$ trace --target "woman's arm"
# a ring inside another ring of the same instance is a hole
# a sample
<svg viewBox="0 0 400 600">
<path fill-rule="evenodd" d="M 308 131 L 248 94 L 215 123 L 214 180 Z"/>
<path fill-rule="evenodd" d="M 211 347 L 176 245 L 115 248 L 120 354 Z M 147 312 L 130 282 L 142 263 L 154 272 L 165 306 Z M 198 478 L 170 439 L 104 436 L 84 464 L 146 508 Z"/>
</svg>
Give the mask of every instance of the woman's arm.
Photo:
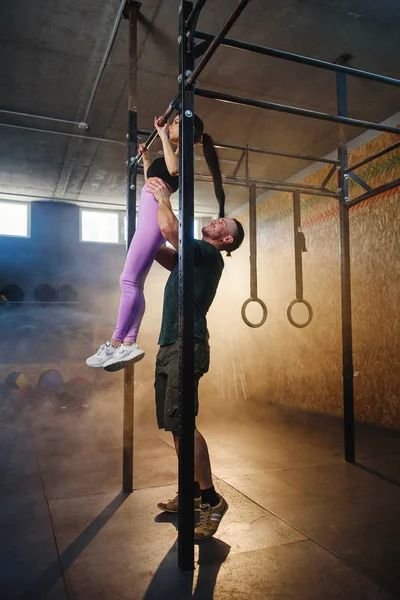
<svg viewBox="0 0 400 600">
<path fill-rule="evenodd" d="M 159 120 L 162 118 L 160 117 L 154 119 L 154 125 L 157 131 L 162 143 L 164 155 L 164 159 L 168 170 L 171 176 L 175 176 L 179 174 L 178 165 L 178 157 L 175 153 L 168 136 L 168 123 L 162 126 L 159 125 Z"/>
<path fill-rule="evenodd" d="M 142 154 L 143 159 L 144 177 L 146 183 L 147 181 L 147 171 L 150 165 L 151 164 L 149 151 L 144 149 L 144 145 L 140 144 L 138 149 L 141 154 Z"/>
</svg>

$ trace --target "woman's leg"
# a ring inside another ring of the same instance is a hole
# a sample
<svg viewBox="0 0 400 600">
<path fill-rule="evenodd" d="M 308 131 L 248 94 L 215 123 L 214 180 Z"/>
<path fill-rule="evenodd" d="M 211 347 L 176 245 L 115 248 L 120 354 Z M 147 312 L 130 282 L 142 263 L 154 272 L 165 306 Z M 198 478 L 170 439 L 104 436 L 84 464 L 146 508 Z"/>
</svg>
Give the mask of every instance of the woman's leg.
<svg viewBox="0 0 400 600">
<path fill-rule="evenodd" d="M 160 231 L 157 220 L 158 204 L 153 195 L 143 186 L 139 208 L 137 228 L 129 248 L 124 268 L 120 278 L 121 294 L 121 299 L 116 328 L 112 336 L 112 340 L 135 343 L 145 308 L 145 302 L 143 290 L 145 280 L 156 255 L 158 251 L 165 241 Z"/>
</svg>

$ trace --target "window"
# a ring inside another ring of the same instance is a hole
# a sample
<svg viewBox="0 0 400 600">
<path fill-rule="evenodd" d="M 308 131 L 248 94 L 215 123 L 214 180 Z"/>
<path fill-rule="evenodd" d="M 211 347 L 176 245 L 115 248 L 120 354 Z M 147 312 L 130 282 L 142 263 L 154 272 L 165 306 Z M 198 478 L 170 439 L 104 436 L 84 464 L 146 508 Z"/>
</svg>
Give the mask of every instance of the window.
<svg viewBox="0 0 400 600">
<path fill-rule="evenodd" d="M 201 233 L 202 223 L 202 219 L 200 218 L 196 218 L 195 216 L 194 221 L 194 238 L 197 239 L 201 239 L 202 235 Z"/>
<path fill-rule="evenodd" d="M 197 239 L 201 239 L 202 235 L 201 233 L 202 223 L 202 219 L 195 216 L 194 221 L 194 238 Z M 125 215 L 124 220 L 124 241 L 126 244 L 127 238 L 127 219 Z M 172 247 L 172 245 L 168 242 L 166 242 L 167 246 Z M 136 222 L 136 227 L 137 225 L 137 220 Z"/>
<path fill-rule="evenodd" d="M 0 235 L 9 236 L 29 237 L 30 233 L 30 207 L 28 204 L 17 202 L 10 202 L 0 201 Z"/>
<path fill-rule="evenodd" d="M 88 242 L 126 244 L 127 238 L 127 221 L 126 214 L 121 211 L 98 210 L 88 209 L 81 209 L 81 242 Z M 199 239 L 201 238 L 202 217 L 194 217 L 194 238 Z M 167 241 L 169 247 L 170 245 Z"/>
<path fill-rule="evenodd" d="M 124 240 L 123 240 L 125 244 L 126 244 L 128 236 L 128 227 L 127 218 L 125 214 L 124 219 Z M 137 226 L 137 216 L 136 218 L 136 228 Z"/>
<path fill-rule="evenodd" d="M 122 229 L 123 225 L 122 218 L 123 213 L 104 210 L 98 211 L 81 209 L 81 242 L 87 242 L 110 243 L 123 243 L 123 233 Z"/>
</svg>

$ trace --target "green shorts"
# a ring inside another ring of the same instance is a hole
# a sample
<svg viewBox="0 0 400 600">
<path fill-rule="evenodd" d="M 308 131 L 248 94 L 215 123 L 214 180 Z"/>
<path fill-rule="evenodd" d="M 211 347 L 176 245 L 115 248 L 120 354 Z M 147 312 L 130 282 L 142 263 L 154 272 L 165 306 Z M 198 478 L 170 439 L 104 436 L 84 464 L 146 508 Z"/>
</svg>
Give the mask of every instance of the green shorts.
<svg viewBox="0 0 400 600">
<path fill-rule="evenodd" d="M 160 346 L 156 361 L 155 380 L 155 397 L 157 421 L 159 429 L 164 429 L 176 433 L 180 431 L 179 422 L 179 343 L 177 343 Z M 198 383 L 203 374 L 207 372 L 209 367 L 210 353 L 208 344 L 195 343 L 194 354 L 194 368 L 195 374 L 194 383 L 195 387 L 194 402 L 195 417 L 198 413 Z"/>
</svg>

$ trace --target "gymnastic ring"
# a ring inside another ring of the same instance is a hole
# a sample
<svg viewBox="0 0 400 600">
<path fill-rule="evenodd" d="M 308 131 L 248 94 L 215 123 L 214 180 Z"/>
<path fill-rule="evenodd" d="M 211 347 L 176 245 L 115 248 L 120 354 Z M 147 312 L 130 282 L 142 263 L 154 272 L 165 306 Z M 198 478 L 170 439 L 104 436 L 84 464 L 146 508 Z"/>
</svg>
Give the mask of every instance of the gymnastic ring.
<svg viewBox="0 0 400 600">
<path fill-rule="evenodd" d="M 267 308 L 265 304 L 261 299 L 257 298 L 251 298 L 251 297 L 245 301 L 242 307 L 241 312 L 242 318 L 245 323 L 250 327 L 255 328 L 262 326 L 265 322 L 267 318 L 268 313 Z M 259 323 L 254 324 L 250 322 L 247 318 L 246 313 L 246 308 L 250 302 L 256 302 L 262 307 L 263 313 L 262 317 Z"/>
<path fill-rule="evenodd" d="M 298 328 L 303 328 L 309 325 L 313 317 L 313 311 L 311 306 L 309 302 L 303 299 L 302 300 L 298 299 L 294 299 L 289 305 L 287 311 L 287 316 L 290 323 L 294 326 Z M 307 307 L 309 314 L 307 320 L 303 323 L 296 323 L 293 319 L 291 315 L 291 311 L 293 307 L 296 303 L 303 304 Z"/>
</svg>

